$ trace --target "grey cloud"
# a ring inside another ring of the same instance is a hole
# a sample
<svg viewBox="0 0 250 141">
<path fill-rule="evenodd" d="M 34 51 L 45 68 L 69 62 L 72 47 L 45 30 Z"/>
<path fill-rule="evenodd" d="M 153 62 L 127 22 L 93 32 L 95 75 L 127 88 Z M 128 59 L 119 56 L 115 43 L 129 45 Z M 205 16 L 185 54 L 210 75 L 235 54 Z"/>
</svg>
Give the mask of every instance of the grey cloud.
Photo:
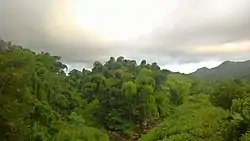
<svg viewBox="0 0 250 141">
<path fill-rule="evenodd" d="M 165 28 L 163 27 L 157 29 L 150 34 L 151 38 L 147 37 L 146 43 L 144 43 L 142 48 L 140 48 L 140 52 L 157 57 L 171 56 L 174 60 L 178 60 L 178 62 L 183 63 L 199 61 L 213 59 L 230 59 L 237 55 L 242 54 L 240 53 L 230 54 L 226 53 L 216 54 L 190 54 L 194 47 L 206 45 L 218 45 L 230 42 L 239 42 L 246 41 L 250 40 L 250 1 L 244 0 L 236 1 L 223 1 L 226 3 L 235 3 L 236 10 L 229 12 L 231 13 L 226 15 L 218 17 L 215 15 L 207 15 L 208 11 L 205 9 L 197 9 L 193 6 L 188 7 L 193 9 L 188 11 L 187 15 L 193 15 L 189 17 L 188 16 L 172 21 L 168 21 L 172 24 L 172 28 L 168 28 L 167 23 Z M 134 43 L 144 42 L 143 36 L 142 39 Z M 200 1 L 198 4 L 204 4 L 204 1 Z M 210 6 L 210 10 L 213 10 L 213 5 Z M 217 3 L 213 0 L 211 0 L 212 3 Z M 199 5 L 195 6 L 199 8 Z M 249 57 L 244 59 L 250 59 Z M 195 3 L 190 3 L 191 5 Z"/>
<path fill-rule="evenodd" d="M 231 53 L 203 53 L 197 54 L 191 51 L 197 46 L 210 45 L 218 45 L 230 42 L 235 42 L 250 41 L 250 0 L 219 0 L 190 0 L 186 1 L 176 0 L 179 4 L 178 8 L 166 17 L 165 25 L 156 29 L 149 34 L 141 37 L 137 39 L 124 42 L 102 42 L 88 39 L 88 34 L 75 34 L 79 31 L 64 32 L 65 35 L 59 35 L 55 37 L 46 31 L 46 22 L 52 20 L 49 12 L 53 0 L 45 0 L 41 1 L 29 0 L 0 0 L 0 38 L 11 40 L 15 43 L 21 44 L 26 47 L 39 51 L 46 51 L 62 56 L 64 61 L 71 64 L 84 62 L 87 66 L 91 66 L 94 60 L 105 60 L 112 56 L 117 56 L 121 55 L 138 60 L 147 58 L 150 61 L 156 61 L 163 65 L 173 61 L 179 63 L 199 62 L 205 60 L 219 60 L 239 58 L 249 59 L 250 53 L 246 52 L 243 54 L 239 52 Z"/>
<path fill-rule="evenodd" d="M 73 29 L 69 32 L 64 32 L 65 36 L 61 35 L 57 37 L 52 36 L 46 29 L 46 22 L 54 19 L 50 19 L 49 11 L 52 3 L 51 0 L 36 1 L 32 0 L 10 0 L 6 1 L 4 0 L 0 0 L 0 20 L 1 18 L 0 27 L 0 38 L 7 40 L 10 40 L 16 44 L 20 44 L 25 47 L 30 48 L 36 51 L 45 51 L 49 52 L 53 54 L 62 56 L 65 62 L 79 62 L 92 63 L 96 59 L 101 59 L 108 54 L 113 54 L 110 52 L 115 52 L 115 44 L 110 44 L 106 43 L 104 44 L 97 42 L 96 43 L 85 37 L 88 35 L 84 35 L 74 34 L 79 31 Z"/>
</svg>

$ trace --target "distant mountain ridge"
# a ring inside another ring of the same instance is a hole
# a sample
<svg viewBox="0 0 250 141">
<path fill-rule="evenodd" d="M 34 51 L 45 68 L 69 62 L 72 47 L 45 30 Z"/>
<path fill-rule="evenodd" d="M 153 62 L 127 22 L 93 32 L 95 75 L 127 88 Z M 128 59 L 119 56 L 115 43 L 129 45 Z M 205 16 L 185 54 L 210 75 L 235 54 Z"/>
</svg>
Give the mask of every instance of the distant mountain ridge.
<svg viewBox="0 0 250 141">
<path fill-rule="evenodd" d="M 250 60 L 248 60 L 246 61 L 241 62 L 227 61 L 223 62 L 223 63 L 216 67 L 210 69 L 205 67 L 197 69 L 198 70 L 194 72 L 189 75 L 199 78 L 212 79 L 228 79 L 232 78 L 245 79 L 249 79 L 250 81 Z"/>
</svg>

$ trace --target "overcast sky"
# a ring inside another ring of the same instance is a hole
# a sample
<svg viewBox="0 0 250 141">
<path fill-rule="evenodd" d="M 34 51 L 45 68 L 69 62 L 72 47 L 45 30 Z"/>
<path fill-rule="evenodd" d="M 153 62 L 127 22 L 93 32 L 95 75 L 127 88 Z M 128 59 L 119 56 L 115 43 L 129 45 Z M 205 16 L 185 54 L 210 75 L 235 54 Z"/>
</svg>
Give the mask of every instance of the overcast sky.
<svg viewBox="0 0 250 141">
<path fill-rule="evenodd" d="M 216 66 L 225 60 L 250 60 L 250 0 L 146 0 L 0 0 L 0 38 L 11 41 L 36 51 L 45 51 L 62 56 L 63 60 L 72 67 L 80 68 L 84 67 L 91 67 L 94 61 L 98 60 L 102 62 L 108 60 L 110 56 L 123 56 L 126 58 L 136 59 L 139 63 L 141 59 L 145 59 L 149 62 L 157 62 L 163 68 L 187 73 L 194 71 L 198 68 L 205 66 L 212 67 Z"/>
</svg>

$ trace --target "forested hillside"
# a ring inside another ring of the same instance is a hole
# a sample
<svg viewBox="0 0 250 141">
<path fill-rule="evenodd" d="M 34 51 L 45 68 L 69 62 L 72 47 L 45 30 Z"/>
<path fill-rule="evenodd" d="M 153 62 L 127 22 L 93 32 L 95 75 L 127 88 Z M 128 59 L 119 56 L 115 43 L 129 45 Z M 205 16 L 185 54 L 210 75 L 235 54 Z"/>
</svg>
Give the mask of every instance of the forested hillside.
<svg viewBox="0 0 250 141">
<path fill-rule="evenodd" d="M 67 66 L 60 61 L 61 58 L 44 52 L 40 53 L 36 53 L 28 49 L 23 48 L 1 40 L 0 47 L 0 141 L 7 141 L 122 141 L 184 141 L 188 140 L 193 141 L 235 141 L 239 140 L 244 141 L 250 140 L 249 126 L 250 120 L 250 84 L 241 79 L 234 79 L 219 81 L 212 81 L 197 79 L 188 76 L 162 69 L 155 63 L 149 64 L 143 59 L 139 64 L 134 60 L 129 60 L 123 57 L 116 58 L 112 57 L 103 64 L 97 61 L 93 62 L 93 67 L 91 71 L 85 69 L 79 70 L 74 69 L 68 72 Z"/>
<path fill-rule="evenodd" d="M 190 74 L 193 76 L 200 78 L 217 80 L 220 79 L 227 79 L 231 78 L 244 79 L 250 80 L 250 60 L 242 62 L 238 62 L 226 61 L 224 62 L 218 66 L 214 68 L 209 69 L 204 67 L 197 70 L 196 72 Z"/>
</svg>

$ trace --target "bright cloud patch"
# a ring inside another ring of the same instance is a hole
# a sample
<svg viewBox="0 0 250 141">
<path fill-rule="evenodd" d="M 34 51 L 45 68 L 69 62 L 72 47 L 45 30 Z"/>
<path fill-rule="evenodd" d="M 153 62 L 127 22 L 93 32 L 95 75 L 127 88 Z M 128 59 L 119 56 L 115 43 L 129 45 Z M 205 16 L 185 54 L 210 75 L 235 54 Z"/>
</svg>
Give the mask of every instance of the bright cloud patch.
<svg viewBox="0 0 250 141">
<path fill-rule="evenodd" d="M 13 41 L 13 42 L 37 51 L 45 51 L 62 56 L 64 62 L 75 64 L 83 64 L 90 67 L 95 60 L 103 62 L 111 56 L 123 56 L 137 60 L 146 59 L 150 62 L 158 62 L 162 67 L 172 64 L 172 70 L 176 70 L 184 72 L 193 70 L 202 65 L 209 66 L 211 64 L 216 65 L 215 61 L 234 60 L 248 60 L 250 55 L 249 45 L 250 41 L 250 0 L 244 0 L 231 1 L 225 0 L 149 0 L 129 0 L 125 1 L 115 0 L 45 0 L 41 1 L 27 0 L 9 0 L 7 1 L 0 1 L 0 38 Z"/>
</svg>

